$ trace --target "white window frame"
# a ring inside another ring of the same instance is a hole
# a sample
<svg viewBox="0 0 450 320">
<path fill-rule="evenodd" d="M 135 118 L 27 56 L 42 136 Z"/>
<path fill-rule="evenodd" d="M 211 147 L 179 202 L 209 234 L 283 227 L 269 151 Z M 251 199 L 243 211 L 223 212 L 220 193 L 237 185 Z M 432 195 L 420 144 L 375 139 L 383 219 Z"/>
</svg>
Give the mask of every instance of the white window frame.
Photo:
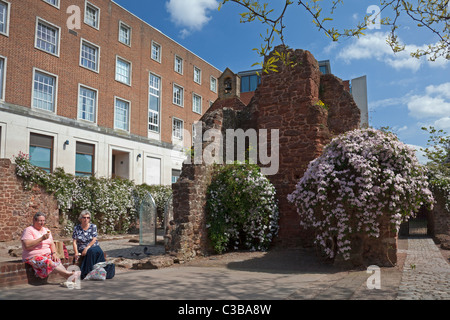
<svg viewBox="0 0 450 320">
<path fill-rule="evenodd" d="M 60 9 L 60 0 L 55 0 L 56 4 L 51 3 L 50 0 L 43 0 L 43 1 L 52 6 L 58 9 Z"/>
<path fill-rule="evenodd" d="M 151 59 L 160 63 L 161 63 L 162 51 L 162 47 L 158 42 L 154 41 L 152 41 L 151 48 Z M 158 59 L 155 59 L 153 55 L 153 47 L 155 46 L 159 48 L 159 50 Z"/>
<path fill-rule="evenodd" d="M 181 86 L 175 83 L 174 82 L 173 86 L 172 103 L 178 106 L 183 107 L 184 107 L 184 88 Z M 179 88 L 181 91 L 180 99 L 180 103 L 177 103 L 175 100 L 175 88 Z"/>
<path fill-rule="evenodd" d="M 129 133 L 130 132 L 130 128 L 131 110 L 131 101 L 115 96 L 114 99 L 114 129 L 124 131 Z M 128 113 L 127 126 L 127 130 L 125 130 L 116 126 L 116 112 L 117 104 L 116 106 L 117 100 L 128 103 Z"/>
<path fill-rule="evenodd" d="M 6 84 L 7 66 L 7 58 L 3 56 L 0 55 L 0 60 L 3 60 L 3 68 L 1 73 L 0 74 L 0 78 L 1 83 L 0 90 L 0 101 L 5 101 L 6 88 Z"/>
<path fill-rule="evenodd" d="M 192 96 L 192 110 L 193 112 L 201 115 L 202 113 L 202 96 L 199 95 L 195 93 L 193 93 Z M 200 110 L 195 110 L 196 105 L 195 104 L 195 98 L 197 97 L 200 104 L 198 106 Z"/>
<path fill-rule="evenodd" d="M 155 113 L 157 113 L 155 111 L 150 109 L 150 95 L 152 95 L 152 93 L 150 93 L 150 78 L 153 76 L 159 79 L 159 85 L 160 85 L 158 90 L 159 94 L 158 116 L 158 123 L 156 124 L 151 124 L 157 127 L 158 129 L 157 131 L 153 130 L 150 129 L 150 122 L 149 120 L 148 127 L 148 131 L 154 133 L 160 133 L 161 131 L 161 109 L 162 89 L 162 77 L 154 73 L 150 72 L 149 75 L 149 108 L 148 106 L 149 114 L 149 119 L 150 117 L 150 112 Z"/>
<path fill-rule="evenodd" d="M 35 48 L 39 50 L 58 57 L 60 56 L 60 46 L 61 28 L 58 26 L 43 19 L 39 17 L 36 17 L 35 34 L 35 42 L 34 44 Z M 46 50 L 42 48 L 38 47 L 38 28 L 40 22 L 43 25 L 45 25 L 50 28 L 53 28 L 57 30 L 56 42 L 55 47 L 56 45 L 56 52 L 54 53 Z"/>
<path fill-rule="evenodd" d="M 194 67 L 194 82 L 200 85 L 201 85 L 202 74 L 202 70 L 199 67 L 195 66 Z M 198 76 L 198 79 L 195 78 Z"/>
<path fill-rule="evenodd" d="M 5 31 L 0 31 L 0 35 L 5 35 L 3 36 L 9 37 L 10 16 L 10 11 L 11 6 L 10 2 L 4 0 L 0 0 L 0 2 L 6 5 L 6 17 L 5 15 L 6 20 L 5 27 Z"/>
<path fill-rule="evenodd" d="M 97 123 L 98 107 L 98 90 L 94 88 L 87 86 L 83 84 L 79 83 L 78 86 L 78 92 L 77 111 L 77 119 L 84 122 L 96 124 Z M 95 102 L 94 111 L 93 115 L 94 119 L 93 121 L 81 118 L 80 115 L 80 104 L 81 100 L 80 96 L 81 92 L 81 88 L 87 89 L 95 92 Z"/>
<path fill-rule="evenodd" d="M 58 76 L 41 69 L 35 68 L 33 68 L 32 78 L 31 99 L 31 108 L 34 110 L 38 110 L 43 112 L 47 112 L 57 114 L 57 110 L 58 92 Z M 53 103 L 53 109 L 52 111 L 39 108 L 35 107 L 34 104 L 34 97 L 35 99 L 34 92 L 35 76 L 36 72 L 44 74 L 51 77 L 55 78 L 54 96 Z"/>
<path fill-rule="evenodd" d="M 84 23 L 89 26 L 97 30 L 99 30 L 100 26 L 100 8 L 96 6 L 90 2 L 89 1 L 85 1 L 84 19 Z M 97 25 L 93 25 L 88 22 L 87 21 L 87 8 L 90 7 L 96 10 L 97 14 Z"/>
<path fill-rule="evenodd" d="M 79 66 L 91 71 L 98 73 L 99 73 L 100 69 L 100 50 L 101 50 L 100 46 L 97 45 L 83 38 L 81 38 L 80 41 L 80 49 Z M 83 50 L 83 46 L 84 42 L 89 48 L 89 46 L 94 47 L 97 49 L 96 60 L 96 69 L 93 69 L 86 66 L 82 64 L 83 55 L 82 57 Z"/>
<path fill-rule="evenodd" d="M 184 120 L 174 117 L 172 119 L 172 139 L 175 139 L 179 141 L 183 141 Z M 175 129 L 175 121 L 177 121 L 181 122 L 181 127 L 179 131 L 180 136 L 175 135 L 175 134 L 177 131 Z"/>
<path fill-rule="evenodd" d="M 132 62 L 117 55 L 116 55 L 115 74 L 115 80 L 126 85 L 131 86 L 132 80 Z M 128 63 L 129 67 L 128 77 L 129 83 L 125 82 L 118 78 L 117 67 L 118 69 L 118 61 L 120 60 L 127 63 Z"/>
<path fill-rule="evenodd" d="M 217 78 L 216 78 L 212 76 L 210 78 L 210 90 L 215 93 L 217 93 Z M 213 88 L 213 84 L 214 82 L 214 86 Z"/>
<path fill-rule="evenodd" d="M 182 75 L 183 75 L 184 63 L 184 59 L 179 56 L 175 54 L 174 63 L 174 71 Z"/>
<path fill-rule="evenodd" d="M 119 21 L 119 26 L 118 41 L 123 44 L 127 46 L 131 47 L 132 37 L 132 29 L 129 25 L 122 21 Z M 123 41 L 121 41 L 121 30 L 123 26 L 126 30 L 127 28 L 129 33 L 128 39 L 128 43 Z"/>
</svg>

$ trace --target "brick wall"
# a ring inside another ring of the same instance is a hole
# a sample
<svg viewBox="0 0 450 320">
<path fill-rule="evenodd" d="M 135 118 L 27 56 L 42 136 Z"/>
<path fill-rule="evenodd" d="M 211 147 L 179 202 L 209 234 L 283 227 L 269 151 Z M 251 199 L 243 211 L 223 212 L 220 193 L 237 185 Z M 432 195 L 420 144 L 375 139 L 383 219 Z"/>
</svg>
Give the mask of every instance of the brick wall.
<svg viewBox="0 0 450 320">
<path fill-rule="evenodd" d="M 190 131 L 191 125 L 202 116 L 192 111 L 192 93 L 202 96 L 203 113 L 209 106 L 209 100 L 214 101 L 218 94 L 210 90 L 210 76 L 219 77 L 220 71 L 135 16 L 109 0 L 98 0 L 92 3 L 100 9 L 100 26 L 98 30 L 84 23 L 85 0 L 62 1 L 59 9 L 41 0 L 11 1 L 9 37 L 0 36 L 0 56 L 7 58 L 5 101 L 10 104 L 31 107 L 34 68 L 58 77 L 58 85 L 56 115 L 77 120 L 78 94 L 79 84 L 98 90 L 98 105 L 97 126 L 114 128 L 114 98 L 118 97 L 130 101 L 130 133 L 144 137 L 148 136 L 149 73 L 151 72 L 161 77 L 162 85 L 161 141 L 171 143 L 172 139 L 172 120 L 174 116 L 184 120 L 186 129 Z M 60 28 L 59 56 L 47 53 L 35 47 L 36 21 L 37 17 L 48 23 Z M 80 49 L 82 39 L 100 47 L 99 71 L 95 72 L 80 66 Z M 131 86 L 115 81 L 116 55 L 132 63 Z M 81 10 L 81 29 L 70 32 L 66 25 L 69 16 L 66 12 L 68 5 L 77 5 Z M 118 41 L 119 20 L 132 28 L 130 47 Z M 172 103 L 173 83 L 184 87 L 184 106 L 180 107 Z M 162 49 L 162 61 L 158 62 L 151 59 L 151 49 L 152 41 L 158 42 Z M 173 70 L 175 53 L 184 60 L 184 68 L 182 76 Z M 201 84 L 194 82 L 194 65 L 202 70 Z"/>
<path fill-rule="evenodd" d="M 0 241 L 11 241 L 20 240 L 23 230 L 32 224 L 32 218 L 36 212 L 41 211 L 47 215 L 46 222 L 46 227 L 52 230 L 54 234 L 60 233 L 59 224 L 59 210 L 56 201 L 52 195 L 47 193 L 41 188 L 37 186 L 33 187 L 31 191 L 25 191 L 21 180 L 15 174 L 15 165 L 8 159 L 0 159 Z"/>
<path fill-rule="evenodd" d="M 301 178 L 310 162 L 321 154 L 324 147 L 330 140 L 332 135 L 358 128 L 360 121 L 360 112 L 341 80 L 333 76 L 322 76 L 315 58 L 307 51 L 299 50 L 290 51 L 297 64 L 294 68 L 278 65 L 279 73 L 262 74 L 262 81 L 249 105 L 243 108 L 243 104 L 239 98 L 219 99 L 201 119 L 204 123 L 204 128 L 215 127 L 223 132 L 226 128 L 256 129 L 279 130 L 279 173 L 268 177 L 276 188 L 280 212 L 279 233 L 273 244 L 288 247 L 311 245 L 313 233 L 299 228 L 300 219 L 295 207 L 287 201 L 287 195 L 293 191 L 297 182 Z M 169 239 L 167 249 L 182 259 L 188 259 L 194 256 L 208 251 L 208 243 L 205 239 L 204 218 L 205 194 L 210 173 L 206 166 L 184 165 L 182 175 L 179 181 L 174 187 L 174 219 L 171 223 L 167 235 Z M 315 104 L 321 99 L 327 105 L 329 111 Z M 187 210 L 195 206 L 196 211 Z"/>
</svg>

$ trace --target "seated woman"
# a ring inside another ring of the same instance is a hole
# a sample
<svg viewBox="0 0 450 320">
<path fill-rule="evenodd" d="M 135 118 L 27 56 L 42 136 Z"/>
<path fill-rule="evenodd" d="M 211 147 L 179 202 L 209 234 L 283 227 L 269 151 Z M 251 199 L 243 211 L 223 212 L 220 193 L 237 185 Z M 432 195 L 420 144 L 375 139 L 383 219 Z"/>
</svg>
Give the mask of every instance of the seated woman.
<svg viewBox="0 0 450 320">
<path fill-rule="evenodd" d="M 44 227 L 46 219 L 45 214 L 38 212 L 33 216 L 33 225 L 25 229 L 21 238 L 23 251 L 22 256 L 24 262 L 32 266 L 37 277 L 44 279 L 48 277 L 53 271 L 55 271 L 67 279 L 72 276 L 77 275 L 73 272 L 68 271 L 63 265 L 59 257 L 57 256 L 56 249 L 50 230 Z"/>
<path fill-rule="evenodd" d="M 104 254 L 98 243 L 97 236 L 98 238 L 97 227 L 95 224 L 90 223 L 91 216 L 89 210 L 83 210 L 80 214 L 79 218 L 80 224 L 75 227 L 72 235 L 73 241 L 73 247 L 75 255 L 75 259 L 78 259 L 81 255 L 81 263 L 80 267 L 81 271 L 81 279 L 83 279 L 94 269 L 94 265 L 101 262 L 105 262 Z"/>
</svg>

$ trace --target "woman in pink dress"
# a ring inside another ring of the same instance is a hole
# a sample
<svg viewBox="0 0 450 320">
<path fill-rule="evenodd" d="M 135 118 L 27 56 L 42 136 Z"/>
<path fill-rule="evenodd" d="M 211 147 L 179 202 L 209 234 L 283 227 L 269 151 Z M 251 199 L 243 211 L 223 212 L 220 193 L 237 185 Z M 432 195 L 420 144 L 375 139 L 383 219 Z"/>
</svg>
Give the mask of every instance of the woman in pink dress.
<svg viewBox="0 0 450 320">
<path fill-rule="evenodd" d="M 23 251 L 22 256 L 24 262 L 31 265 L 35 272 L 37 277 L 44 279 L 48 277 L 53 271 L 55 271 L 66 278 L 76 275 L 72 272 L 69 272 L 63 265 L 59 257 L 57 256 L 56 249 L 50 230 L 44 227 L 45 221 L 46 219 L 43 213 L 38 212 L 34 216 L 33 221 L 33 225 L 25 229 L 22 235 L 22 247 Z"/>
</svg>

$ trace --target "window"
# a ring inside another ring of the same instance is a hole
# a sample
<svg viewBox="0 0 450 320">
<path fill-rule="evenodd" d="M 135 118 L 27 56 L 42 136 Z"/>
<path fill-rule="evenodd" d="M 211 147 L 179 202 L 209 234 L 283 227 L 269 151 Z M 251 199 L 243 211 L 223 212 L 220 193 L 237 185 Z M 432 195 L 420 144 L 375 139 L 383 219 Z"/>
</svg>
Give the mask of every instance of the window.
<svg viewBox="0 0 450 320">
<path fill-rule="evenodd" d="M 161 47 L 158 43 L 154 42 L 152 42 L 152 47 L 151 58 L 156 61 L 159 62 L 161 62 Z"/>
<path fill-rule="evenodd" d="M 197 84 L 201 84 L 201 69 L 200 69 L 196 67 L 194 67 L 194 82 L 199 83 Z"/>
<path fill-rule="evenodd" d="M 81 86 L 79 87 L 78 110 L 78 118 L 84 120 L 92 122 L 96 122 L 96 115 L 97 95 L 97 91 Z"/>
<path fill-rule="evenodd" d="M 9 34 L 9 8 L 10 4 L 9 3 L 4 1 L 0 1 L 0 34 L 2 34 L 8 36 Z"/>
<path fill-rule="evenodd" d="M 201 114 L 202 112 L 202 100 L 201 96 L 197 95 L 198 94 L 193 94 L 193 112 Z"/>
<path fill-rule="evenodd" d="M 174 84 L 173 87 L 173 103 L 179 106 L 183 106 L 184 100 L 184 90 L 183 88 L 179 86 Z"/>
<path fill-rule="evenodd" d="M 175 68 L 174 70 L 178 73 L 183 74 L 183 59 L 178 56 L 175 56 Z"/>
<path fill-rule="evenodd" d="M 59 8 L 59 0 L 43 0 L 46 2 L 58 8 Z"/>
<path fill-rule="evenodd" d="M 180 177 L 181 173 L 181 170 L 172 169 L 172 183 L 176 183 Z"/>
<path fill-rule="evenodd" d="M 29 146 L 30 163 L 35 166 L 40 168 L 49 173 L 52 172 L 53 152 L 53 137 L 39 134 L 31 133 L 30 136 L 30 148 Z"/>
<path fill-rule="evenodd" d="M 114 123 L 115 129 L 121 129 L 119 130 L 129 131 L 129 119 L 130 103 L 126 101 L 116 98 L 115 103 L 115 121 Z"/>
<path fill-rule="evenodd" d="M 119 42 L 120 42 L 126 45 L 131 46 L 131 28 L 127 25 L 122 22 L 119 22 Z"/>
<path fill-rule="evenodd" d="M 257 86 L 261 83 L 261 77 L 255 74 L 253 75 L 245 76 L 241 76 L 241 92 L 251 92 L 256 90 Z"/>
<path fill-rule="evenodd" d="M 87 41 L 82 39 L 81 41 L 81 45 L 80 64 L 81 66 L 93 71 L 98 72 L 99 70 L 99 51 L 100 51 L 99 47 L 87 42 Z"/>
<path fill-rule="evenodd" d="M 149 131 L 151 131 L 159 133 L 159 118 L 161 91 L 161 79 L 153 74 L 150 74 L 149 87 Z"/>
<path fill-rule="evenodd" d="M 75 176 L 94 176 L 94 155 L 95 147 L 94 145 L 80 142 L 76 143 Z"/>
<path fill-rule="evenodd" d="M 182 120 L 175 118 L 173 118 L 173 138 L 175 139 L 182 140 L 183 138 L 183 127 L 184 125 Z"/>
<path fill-rule="evenodd" d="M 44 51 L 59 56 L 59 28 L 48 23 L 40 19 L 37 19 L 36 36 L 36 42 L 35 44 L 36 48 L 40 49 Z"/>
<path fill-rule="evenodd" d="M 217 93 L 217 79 L 211 76 L 210 81 L 210 90 L 216 93 Z"/>
<path fill-rule="evenodd" d="M 54 112 L 56 103 L 56 86 L 57 80 L 55 76 L 52 76 L 39 71 L 35 70 L 34 75 L 33 98 L 33 107 L 39 109 Z"/>
<path fill-rule="evenodd" d="M 117 56 L 116 65 L 116 80 L 125 84 L 130 85 L 131 83 L 131 63 L 124 60 L 118 57 Z"/>
<path fill-rule="evenodd" d="M 92 4 L 86 1 L 84 22 L 89 25 L 97 29 L 99 29 L 100 14 L 100 9 Z"/>
<path fill-rule="evenodd" d="M 0 101 L 3 100 L 4 100 L 5 80 L 6 76 L 6 59 L 0 56 Z"/>
</svg>

